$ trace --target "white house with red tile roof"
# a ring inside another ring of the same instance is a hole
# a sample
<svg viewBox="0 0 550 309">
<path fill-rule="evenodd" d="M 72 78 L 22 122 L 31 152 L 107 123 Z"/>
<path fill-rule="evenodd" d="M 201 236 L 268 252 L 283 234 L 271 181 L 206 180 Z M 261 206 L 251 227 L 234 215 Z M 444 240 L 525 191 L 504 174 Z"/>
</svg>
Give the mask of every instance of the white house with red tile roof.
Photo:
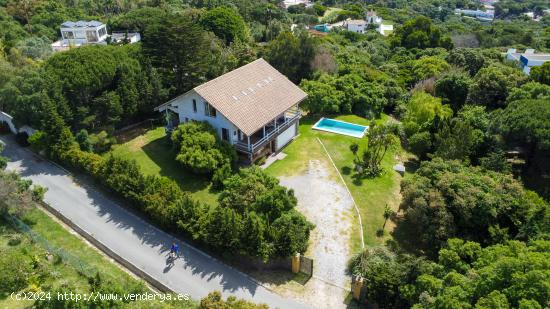
<svg viewBox="0 0 550 309">
<path fill-rule="evenodd" d="M 216 129 L 220 138 L 234 145 L 238 152 L 246 156 L 248 160 L 252 162 L 265 155 L 278 151 L 292 140 L 298 133 L 298 123 L 301 116 L 299 105 L 308 95 L 286 77 L 261 58 L 250 63 L 196 87 L 185 93 L 155 108 L 155 110 L 170 115 L 167 129 L 171 130 L 176 124 L 192 121 L 206 121 Z"/>
</svg>

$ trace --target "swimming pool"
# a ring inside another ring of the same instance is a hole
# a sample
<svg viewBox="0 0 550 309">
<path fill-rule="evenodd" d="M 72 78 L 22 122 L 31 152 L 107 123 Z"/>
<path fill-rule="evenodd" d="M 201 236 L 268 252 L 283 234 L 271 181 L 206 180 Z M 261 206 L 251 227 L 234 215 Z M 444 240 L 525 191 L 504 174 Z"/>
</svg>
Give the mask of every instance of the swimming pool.
<svg viewBox="0 0 550 309">
<path fill-rule="evenodd" d="M 334 133 L 341 134 L 358 138 L 362 138 L 367 130 L 368 130 L 368 126 L 364 126 L 342 121 L 331 119 L 326 118 L 322 117 L 312 128 L 315 129 Z"/>
</svg>

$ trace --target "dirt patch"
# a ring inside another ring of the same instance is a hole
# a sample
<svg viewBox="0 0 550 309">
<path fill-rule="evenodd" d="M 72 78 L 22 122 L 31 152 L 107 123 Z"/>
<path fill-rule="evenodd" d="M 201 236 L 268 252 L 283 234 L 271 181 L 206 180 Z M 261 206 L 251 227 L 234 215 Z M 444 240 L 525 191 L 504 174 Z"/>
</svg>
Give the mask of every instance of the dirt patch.
<svg viewBox="0 0 550 309">
<path fill-rule="evenodd" d="M 293 189 L 298 200 L 298 210 L 317 226 L 312 232 L 310 239 L 310 246 L 306 255 L 314 259 L 314 277 L 303 287 L 310 293 L 304 293 L 304 300 L 319 308 L 344 308 L 349 289 L 350 279 L 346 272 L 346 266 L 350 256 L 350 244 L 352 229 L 352 223 L 353 203 L 343 185 L 331 179 L 330 166 L 318 160 L 310 160 L 306 171 L 300 175 L 288 177 L 280 177 L 281 184 Z"/>
</svg>

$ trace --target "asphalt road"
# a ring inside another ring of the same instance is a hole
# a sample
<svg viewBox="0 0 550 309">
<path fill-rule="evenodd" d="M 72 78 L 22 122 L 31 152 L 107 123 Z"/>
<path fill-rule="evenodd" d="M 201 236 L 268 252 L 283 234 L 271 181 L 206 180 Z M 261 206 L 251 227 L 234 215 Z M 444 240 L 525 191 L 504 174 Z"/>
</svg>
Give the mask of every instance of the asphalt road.
<svg viewBox="0 0 550 309">
<path fill-rule="evenodd" d="M 264 303 L 273 308 L 307 308 L 307 306 L 290 299 L 286 299 L 266 289 L 241 272 L 230 267 L 199 250 L 186 244 L 180 244 L 181 255 L 172 266 L 167 261 L 168 252 L 173 240 L 171 236 L 149 224 L 94 189 L 91 185 L 81 182 L 64 170 L 17 145 L 11 136 L 1 135 L 0 139 L 6 146 L 2 155 L 9 157 L 8 170 L 18 171 L 24 178 L 31 179 L 34 183 L 48 188 L 44 201 L 120 256 L 141 269 L 176 292 L 188 294 L 195 299 L 199 299 L 216 290 L 221 291 L 225 297 L 232 295 L 259 303 Z"/>
</svg>

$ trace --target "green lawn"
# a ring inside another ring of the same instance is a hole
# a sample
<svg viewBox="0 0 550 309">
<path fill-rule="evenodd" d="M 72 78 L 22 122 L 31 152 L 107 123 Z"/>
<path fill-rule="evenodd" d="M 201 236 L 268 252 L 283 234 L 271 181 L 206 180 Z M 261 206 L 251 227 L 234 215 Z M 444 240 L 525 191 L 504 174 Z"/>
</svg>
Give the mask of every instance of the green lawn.
<svg viewBox="0 0 550 309">
<path fill-rule="evenodd" d="M 395 155 L 403 153 L 401 149 L 387 153 L 382 163 L 385 170 L 384 174 L 377 178 L 356 180 L 353 176 L 353 155 L 349 149 L 349 145 L 354 142 L 358 142 L 361 148 L 360 150 L 366 146 L 366 139 L 359 139 L 347 136 L 314 130 L 310 129 L 317 120 L 306 117 L 300 122 L 300 136 L 282 151 L 288 155 L 284 160 L 278 161 L 268 168 L 268 172 L 275 176 L 292 175 L 305 171 L 310 159 L 326 160 L 326 155 L 316 138 L 321 139 L 347 184 L 359 208 L 363 222 L 365 245 L 379 245 L 389 236 L 386 232 L 384 237 L 376 237 L 376 231 L 384 225 L 383 213 L 386 203 L 396 211 L 400 197 L 399 192 L 401 177 L 392 168 L 397 161 Z M 336 119 L 368 126 L 369 120 L 353 115 L 337 116 Z M 352 252 L 356 252 L 361 248 L 359 230 L 357 224 L 352 239 Z M 393 227 L 389 221 L 386 227 L 386 231 Z M 387 121 L 388 117 L 383 116 L 380 122 Z M 339 178 L 335 180 L 340 182 Z"/>
<path fill-rule="evenodd" d="M 21 250 L 25 255 L 34 257 L 41 266 L 45 274 L 38 280 L 31 278 L 28 286 L 24 291 L 37 291 L 37 289 L 47 292 L 59 287 L 65 290 L 77 293 L 84 293 L 89 292 L 90 287 L 87 276 L 94 276 L 95 271 L 99 272 L 103 281 L 107 281 L 119 285 L 123 288 L 135 285 L 138 281 L 109 260 L 82 240 L 65 229 L 41 210 L 33 209 L 23 216 L 23 221 L 36 233 L 40 235 L 47 242 L 48 246 L 58 249 L 73 257 L 71 263 L 62 262 L 58 263 L 47 259 L 47 252 L 43 243 L 37 242 L 31 242 L 29 238 L 14 229 L 4 220 L 0 218 L 0 250 L 12 249 Z M 32 302 L 12 300 L 8 295 L 0 295 L 0 308 L 24 308 L 32 306 Z M 195 304 L 190 301 L 179 303 L 177 307 L 190 308 L 195 308 Z M 83 268 L 94 272 L 83 275 L 79 272 L 77 264 L 85 265 Z M 19 244 L 9 244 L 9 240 L 16 238 L 22 239 Z"/>
<path fill-rule="evenodd" d="M 345 180 L 360 209 L 363 224 L 365 241 L 367 245 L 377 245 L 383 243 L 388 236 L 388 232 L 384 237 L 376 237 L 376 230 L 381 228 L 384 220 L 382 215 L 386 204 L 390 205 L 393 209 L 397 209 L 399 201 L 399 190 L 401 177 L 391 169 L 396 162 L 396 155 L 402 153 L 401 149 L 387 154 L 383 162 L 385 172 L 382 176 L 372 179 L 355 180 L 353 176 L 353 155 L 349 150 L 349 145 L 354 142 L 358 142 L 362 148 L 366 145 L 366 139 L 359 139 L 310 129 L 317 119 L 306 117 L 300 121 L 300 136 L 282 151 L 288 155 L 284 160 L 276 162 L 266 170 L 274 176 L 291 175 L 305 171 L 308 166 L 309 159 L 318 159 L 330 163 L 322 147 L 316 138 L 320 138 L 323 142 Z M 136 160 L 146 174 L 167 176 L 177 181 L 183 190 L 190 192 L 197 198 L 216 206 L 217 193 L 211 191 L 209 181 L 205 178 L 201 178 L 187 172 L 174 159 L 174 153 L 165 138 L 164 128 L 160 127 L 148 131 L 122 144 L 114 146 L 111 153 Z M 364 125 L 368 125 L 369 120 L 353 115 L 336 116 L 337 119 Z M 355 253 L 360 247 L 359 227 L 355 226 L 352 241 L 352 249 Z M 389 221 L 386 227 L 387 231 L 393 227 Z M 384 116 L 377 121 L 387 121 L 388 117 Z M 341 181 L 334 172 L 333 176 L 335 181 Z"/>
<path fill-rule="evenodd" d="M 212 192 L 210 182 L 207 177 L 200 177 L 188 172 L 180 165 L 175 160 L 175 155 L 166 137 L 165 131 L 163 127 L 157 127 L 122 144 L 114 146 L 110 153 L 127 158 L 134 159 L 141 168 L 144 173 L 148 175 L 158 175 L 168 177 L 176 181 L 183 190 L 191 193 L 196 199 L 210 204 L 215 206 L 218 193 Z"/>
</svg>

